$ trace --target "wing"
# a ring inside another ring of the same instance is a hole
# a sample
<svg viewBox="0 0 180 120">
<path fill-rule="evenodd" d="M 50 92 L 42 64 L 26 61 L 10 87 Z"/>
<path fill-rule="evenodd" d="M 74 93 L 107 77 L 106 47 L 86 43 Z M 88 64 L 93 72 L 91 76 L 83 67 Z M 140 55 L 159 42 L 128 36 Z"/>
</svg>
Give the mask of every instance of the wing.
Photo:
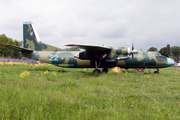
<svg viewBox="0 0 180 120">
<path fill-rule="evenodd" d="M 110 47 L 102 46 L 88 45 L 84 45 L 72 44 L 68 44 L 64 46 L 76 46 L 82 48 L 80 49 L 85 49 L 87 51 L 104 51 L 111 50 L 111 48 Z"/>
<path fill-rule="evenodd" d="M 7 47 L 16 51 L 21 52 L 33 52 L 33 50 L 28 49 L 17 46 L 9 44 L 6 44 L 6 48 Z"/>
<path fill-rule="evenodd" d="M 105 57 L 106 59 L 109 53 L 110 53 L 111 49 L 110 47 L 103 46 L 87 45 L 70 44 L 69 44 L 65 45 L 68 46 L 76 46 L 82 48 L 80 49 L 85 49 L 85 51 L 81 51 L 74 56 L 74 57 L 85 60 L 105 60 Z"/>
</svg>

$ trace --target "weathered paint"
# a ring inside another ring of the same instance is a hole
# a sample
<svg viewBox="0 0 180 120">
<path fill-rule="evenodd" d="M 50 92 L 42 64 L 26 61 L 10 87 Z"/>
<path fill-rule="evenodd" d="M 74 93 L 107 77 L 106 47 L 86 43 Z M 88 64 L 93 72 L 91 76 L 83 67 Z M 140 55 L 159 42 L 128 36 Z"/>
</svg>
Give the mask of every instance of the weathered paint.
<svg viewBox="0 0 180 120">
<path fill-rule="evenodd" d="M 32 50 L 43 51 L 56 51 L 54 50 L 59 51 L 64 51 L 61 49 L 56 47 L 40 42 L 37 41 L 37 38 L 35 34 L 34 29 L 32 26 L 32 24 L 23 24 L 23 44 L 24 48 L 27 48 Z"/>
<path fill-rule="evenodd" d="M 137 61 L 142 61 L 144 59 L 143 55 L 143 51 L 142 53 L 141 51 L 137 53 Z"/>
<path fill-rule="evenodd" d="M 74 56 L 83 51 L 64 51 L 61 49 L 38 41 L 33 28 L 33 24 L 27 23 L 23 24 L 23 36 L 24 34 L 23 42 L 24 48 L 30 49 L 34 50 L 33 53 L 22 53 L 22 55 L 31 59 L 42 61 L 51 64 L 58 66 L 64 67 L 68 67 L 83 68 L 81 67 L 94 68 L 95 66 L 95 60 L 84 60 L 76 58 Z M 160 56 L 156 55 L 156 52 L 147 52 L 140 51 L 135 54 L 133 60 L 129 53 L 130 52 L 128 47 L 108 47 L 110 48 L 107 52 L 96 51 L 92 52 L 94 53 L 93 55 L 97 53 L 100 56 L 105 55 L 103 54 L 107 53 L 107 57 L 103 60 L 97 60 L 99 67 L 107 68 L 111 68 L 116 66 L 120 67 L 129 68 L 157 68 L 166 67 L 167 63 L 167 58 L 163 56 Z M 130 59 L 122 60 L 118 60 L 119 57 L 125 57 Z"/>
</svg>

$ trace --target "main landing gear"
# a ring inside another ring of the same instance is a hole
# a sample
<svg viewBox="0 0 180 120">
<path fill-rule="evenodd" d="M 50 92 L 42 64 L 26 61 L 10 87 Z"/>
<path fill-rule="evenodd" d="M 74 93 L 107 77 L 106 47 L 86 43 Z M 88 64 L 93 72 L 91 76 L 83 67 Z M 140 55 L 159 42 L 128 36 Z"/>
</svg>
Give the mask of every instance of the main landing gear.
<svg viewBox="0 0 180 120">
<path fill-rule="evenodd" d="M 98 68 L 101 63 L 101 61 L 98 66 L 97 64 L 97 60 L 95 60 L 95 71 L 94 69 L 93 73 L 98 72 L 96 73 L 101 73 L 101 72 Z"/>
<path fill-rule="evenodd" d="M 107 73 L 108 73 L 109 69 L 108 71 L 108 68 L 104 68 L 103 67 L 102 72 Z"/>
<path fill-rule="evenodd" d="M 156 72 L 155 70 L 154 73 L 159 73 L 159 69 L 158 67 Z"/>
<path fill-rule="evenodd" d="M 95 60 L 95 71 L 94 69 L 93 73 L 97 73 L 95 72 L 100 73 L 105 72 L 106 74 L 108 72 L 108 68 L 104 68 L 103 67 L 102 72 L 100 72 L 102 71 L 97 68 L 100 66 L 101 62 L 97 65 L 97 60 Z"/>
</svg>

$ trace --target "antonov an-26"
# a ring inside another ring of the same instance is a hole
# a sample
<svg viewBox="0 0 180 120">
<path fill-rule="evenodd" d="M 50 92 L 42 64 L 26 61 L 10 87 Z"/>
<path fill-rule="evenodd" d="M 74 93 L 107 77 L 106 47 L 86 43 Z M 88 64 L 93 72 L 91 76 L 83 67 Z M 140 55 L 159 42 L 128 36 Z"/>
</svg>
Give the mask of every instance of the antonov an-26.
<svg viewBox="0 0 180 120">
<path fill-rule="evenodd" d="M 56 66 L 62 67 L 77 68 L 94 68 L 96 69 L 92 72 L 96 72 L 100 73 L 101 71 L 97 68 L 103 68 L 102 72 L 108 72 L 108 68 L 119 67 L 128 69 L 129 68 L 155 68 L 157 69 L 156 73 L 158 73 L 160 68 L 168 67 L 174 65 L 174 61 L 167 57 L 163 56 L 157 52 L 147 52 L 139 51 L 135 50 L 133 46 L 132 45 L 132 49 L 128 47 L 121 47 L 103 46 L 91 45 L 69 44 L 65 45 L 68 46 L 77 46 L 84 50 L 78 51 L 65 51 L 61 49 L 41 42 L 39 37 L 32 22 L 28 21 L 23 23 L 23 47 L 20 47 L 8 44 L 6 46 L 17 51 L 21 52 L 22 56 L 31 59 L 44 62 L 55 65 Z"/>
</svg>

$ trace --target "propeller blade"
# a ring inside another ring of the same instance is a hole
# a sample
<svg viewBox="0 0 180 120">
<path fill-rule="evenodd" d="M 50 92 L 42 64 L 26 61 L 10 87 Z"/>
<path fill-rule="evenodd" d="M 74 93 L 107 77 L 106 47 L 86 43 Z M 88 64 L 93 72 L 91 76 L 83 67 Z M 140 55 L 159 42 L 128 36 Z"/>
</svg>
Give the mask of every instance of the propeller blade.
<svg viewBox="0 0 180 120">
<path fill-rule="evenodd" d="M 134 48 L 134 43 L 132 43 L 132 51 L 131 49 L 132 53 L 131 51 L 132 56 L 132 60 L 133 62 L 134 54 L 134 50 L 133 52 Z"/>
<path fill-rule="evenodd" d="M 134 42 L 132 45 L 132 52 L 134 49 Z"/>
</svg>

